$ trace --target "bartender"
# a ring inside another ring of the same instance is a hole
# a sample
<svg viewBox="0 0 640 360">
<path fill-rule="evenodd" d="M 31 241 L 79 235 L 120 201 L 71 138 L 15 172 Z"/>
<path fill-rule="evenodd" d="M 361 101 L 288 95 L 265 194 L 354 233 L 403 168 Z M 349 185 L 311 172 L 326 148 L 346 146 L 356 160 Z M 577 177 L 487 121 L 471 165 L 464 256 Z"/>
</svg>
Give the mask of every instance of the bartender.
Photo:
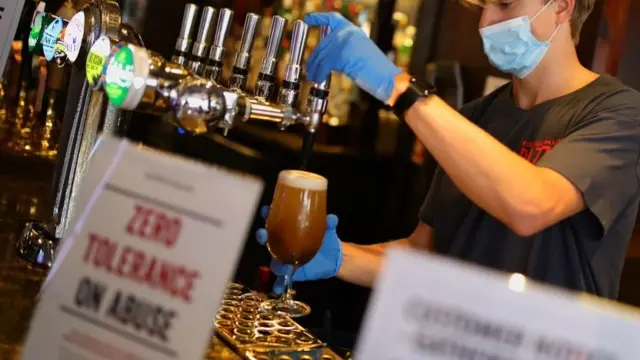
<svg viewBox="0 0 640 360">
<path fill-rule="evenodd" d="M 512 81 L 488 95 L 463 106 L 459 112 L 447 105 L 430 85 L 421 83 L 394 66 L 364 32 L 336 13 L 311 13 L 304 19 L 310 26 L 329 25 L 332 31 L 314 50 L 307 62 L 308 79 L 317 82 L 324 80 L 332 71 L 344 72 L 364 90 L 389 105 L 409 126 L 439 164 L 429 192 L 419 213 L 419 224 L 408 238 L 366 246 L 341 241 L 336 234 L 337 216 L 329 215 L 323 244 L 315 258 L 295 272 L 294 281 L 306 281 L 333 277 L 370 287 L 382 269 L 384 250 L 393 245 L 429 251 L 508 272 L 517 272 L 540 281 L 609 298 L 616 298 L 627 247 L 635 224 L 639 201 L 640 113 L 640 94 L 611 77 L 599 75 L 580 65 L 575 48 L 582 26 L 593 7 L 594 0 L 487 0 L 474 2 L 483 9 L 479 28 L 486 55 L 495 67 L 512 76 Z M 277 275 L 284 274 L 283 265 L 273 261 L 272 268 Z M 256 236 L 264 244 L 268 233 L 262 228 Z"/>
</svg>

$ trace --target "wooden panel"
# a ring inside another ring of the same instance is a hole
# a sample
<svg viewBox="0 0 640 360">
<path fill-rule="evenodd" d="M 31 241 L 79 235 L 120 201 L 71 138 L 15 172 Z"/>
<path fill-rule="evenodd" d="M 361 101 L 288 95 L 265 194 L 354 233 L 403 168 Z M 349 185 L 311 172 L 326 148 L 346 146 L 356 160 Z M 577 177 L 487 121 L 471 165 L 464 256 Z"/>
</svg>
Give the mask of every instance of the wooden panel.
<svg viewBox="0 0 640 360">
<path fill-rule="evenodd" d="M 627 35 L 627 25 L 630 19 L 631 0 L 607 0 L 604 5 L 604 15 L 597 41 L 595 59 L 594 70 L 600 73 L 607 74 L 614 76 L 617 75 L 623 49 Z M 639 2 L 635 1 L 636 5 Z"/>
<path fill-rule="evenodd" d="M 637 35 L 640 34 L 640 1 L 636 0 L 626 0 L 631 2 L 628 9 L 628 16 L 626 26 L 626 36 L 621 41 L 623 44 L 620 56 L 621 56 L 619 66 L 617 70 L 617 74 L 618 78 L 628 85 L 640 91 L 640 74 L 638 71 L 638 65 L 640 62 L 640 40 Z"/>
<path fill-rule="evenodd" d="M 456 1 L 445 1 L 442 13 L 442 17 L 434 60 L 457 61 L 461 64 L 463 70 L 464 92 L 464 101 L 467 102 L 482 96 L 486 77 L 490 74 L 505 77 L 499 71 L 492 67 L 484 53 L 482 42 L 479 32 L 479 25 L 481 10 L 471 9 L 460 4 Z"/>
</svg>

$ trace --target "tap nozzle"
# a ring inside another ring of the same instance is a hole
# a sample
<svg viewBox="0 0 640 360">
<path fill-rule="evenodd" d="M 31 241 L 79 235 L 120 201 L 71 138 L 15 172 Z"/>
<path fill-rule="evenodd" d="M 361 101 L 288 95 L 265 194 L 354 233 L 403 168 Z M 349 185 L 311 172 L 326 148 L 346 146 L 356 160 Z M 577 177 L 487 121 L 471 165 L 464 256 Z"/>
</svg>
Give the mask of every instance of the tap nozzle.
<svg viewBox="0 0 640 360">
<path fill-rule="evenodd" d="M 233 11 L 226 8 L 220 10 L 214 38 L 209 54 L 209 63 L 205 66 L 204 75 L 205 77 L 218 83 L 220 82 L 220 76 L 222 72 L 224 51 L 224 44 L 232 22 L 233 16 Z"/>
<path fill-rule="evenodd" d="M 188 2 L 185 7 L 182 24 L 178 38 L 175 45 L 174 54 L 171 60 L 176 63 L 182 66 L 185 66 L 187 62 L 187 57 L 192 45 L 192 37 L 196 22 L 197 15 L 199 10 L 197 5 Z"/>
<path fill-rule="evenodd" d="M 244 26 L 239 49 L 236 55 L 232 72 L 229 82 L 229 88 L 244 91 L 246 85 L 246 81 L 250 66 L 251 58 L 251 53 L 254 41 L 255 34 L 261 17 L 253 13 L 248 13 L 245 20 Z"/>
</svg>

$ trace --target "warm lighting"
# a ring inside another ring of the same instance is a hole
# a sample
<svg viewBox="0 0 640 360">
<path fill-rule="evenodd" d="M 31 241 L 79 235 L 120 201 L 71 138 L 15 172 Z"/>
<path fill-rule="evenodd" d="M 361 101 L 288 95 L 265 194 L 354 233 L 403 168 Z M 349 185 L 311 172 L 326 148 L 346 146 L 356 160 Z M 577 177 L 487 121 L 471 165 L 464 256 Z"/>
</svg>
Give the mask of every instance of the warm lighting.
<svg viewBox="0 0 640 360">
<path fill-rule="evenodd" d="M 334 116 L 334 117 L 329 118 L 328 124 L 331 126 L 338 126 L 340 122 L 338 118 Z"/>
<path fill-rule="evenodd" d="M 508 283 L 508 288 L 513 291 L 521 293 L 525 291 L 527 279 L 524 275 L 517 273 L 515 273 L 510 276 Z"/>
</svg>

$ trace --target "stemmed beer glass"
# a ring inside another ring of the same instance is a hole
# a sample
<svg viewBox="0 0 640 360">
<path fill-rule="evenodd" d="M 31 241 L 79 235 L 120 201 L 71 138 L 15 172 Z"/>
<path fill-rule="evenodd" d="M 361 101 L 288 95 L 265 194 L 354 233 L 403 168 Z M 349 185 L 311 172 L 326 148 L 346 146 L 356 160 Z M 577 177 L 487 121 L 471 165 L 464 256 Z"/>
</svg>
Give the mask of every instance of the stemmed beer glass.
<svg viewBox="0 0 640 360">
<path fill-rule="evenodd" d="M 327 179 L 319 175 L 305 171 L 293 170 L 284 170 L 279 174 L 275 192 L 267 219 L 268 240 L 267 245 L 269 251 L 274 258 L 281 263 L 289 265 L 285 277 L 285 290 L 280 299 L 265 301 L 261 309 L 291 317 L 306 316 L 311 310 L 309 306 L 301 302 L 293 300 L 291 290 L 295 271 L 313 258 L 321 246 L 326 228 L 326 209 Z"/>
</svg>

